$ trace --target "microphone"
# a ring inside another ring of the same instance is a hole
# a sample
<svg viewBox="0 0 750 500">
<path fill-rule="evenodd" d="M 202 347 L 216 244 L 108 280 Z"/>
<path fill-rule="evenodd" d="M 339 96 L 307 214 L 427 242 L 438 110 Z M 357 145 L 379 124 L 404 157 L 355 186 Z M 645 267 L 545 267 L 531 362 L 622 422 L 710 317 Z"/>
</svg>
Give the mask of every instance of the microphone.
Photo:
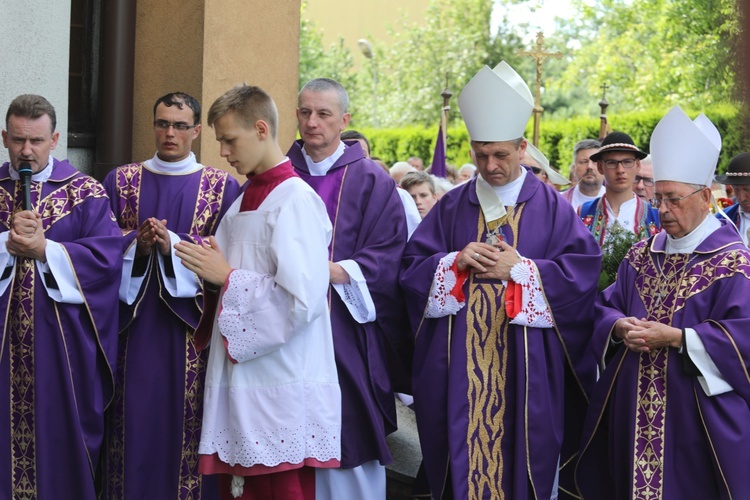
<svg viewBox="0 0 750 500">
<path fill-rule="evenodd" d="M 30 189 L 31 185 L 31 177 L 33 173 L 29 162 L 22 162 L 19 167 L 18 172 L 22 184 L 23 194 L 23 206 L 24 210 L 32 210 Z"/>
</svg>

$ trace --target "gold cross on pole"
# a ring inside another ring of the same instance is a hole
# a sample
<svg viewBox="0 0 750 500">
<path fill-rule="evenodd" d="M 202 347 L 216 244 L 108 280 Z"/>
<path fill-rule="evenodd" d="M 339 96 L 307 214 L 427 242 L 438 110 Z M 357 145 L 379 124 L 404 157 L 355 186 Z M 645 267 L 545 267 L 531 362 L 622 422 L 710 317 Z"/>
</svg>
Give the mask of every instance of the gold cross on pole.
<svg viewBox="0 0 750 500">
<path fill-rule="evenodd" d="M 534 117 L 534 129 L 532 143 L 538 147 L 539 133 L 539 127 L 541 115 L 543 111 L 541 104 L 542 67 L 544 61 L 549 58 L 562 58 L 562 52 L 546 52 L 543 50 L 544 44 L 544 37 L 543 32 L 537 32 L 536 49 L 531 51 L 519 51 L 517 55 L 530 57 L 536 61 L 536 76 L 535 99 L 535 103 L 533 111 Z"/>
</svg>

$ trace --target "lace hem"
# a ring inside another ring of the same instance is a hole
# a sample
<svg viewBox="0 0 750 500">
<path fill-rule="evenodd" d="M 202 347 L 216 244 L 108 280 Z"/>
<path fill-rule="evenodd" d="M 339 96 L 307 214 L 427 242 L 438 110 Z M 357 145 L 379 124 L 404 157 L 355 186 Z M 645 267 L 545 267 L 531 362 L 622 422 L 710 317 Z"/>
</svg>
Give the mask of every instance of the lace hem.
<svg viewBox="0 0 750 500">
<path fill-rule="evenodd" d="M 375 320 L 376 314 L 375 307 L 365 279 L 359 266 L 354 260 L 345 260 L 338 263 L 346 270 L 350 277 L 351 282 L 348 284 L 334 284 L 333 287 L 339 295 L 354 319 L 361 324 L 367 323 Z"/>
<path fill-rule="evenodd" d="M 457 313 L 465 304 L 463 297 L 458 297 L 453 293 L 459 280 L 457 276 L 457 270 L 454 264 L 458 256 L 459 252 L 452 252 L 442 258 L 439 262 L 432 282 L 431 291 L 427 306 L 426 317 L 431 318 L 438 318 Z"/>
<path fill-rule="evenodd" d="M 340 460 L 340 445 L 339 440 L 340 428 L 334 425 L 325 425 L 309 422 L 305 425 L 300 425 L 292 428 L 280 427 L 272 430 L 256 429 L 243 431 L 229 428 L 204 430 L 199 449 L 200 455 L 211 455 L 216 453 L 221 461 L 232 466 L 239 465 L 248 468 L 259 464 L 269 467 L 274 467 L 284 463 L 300 463 L 309 458 L 324 462 L 332 460 Z"/>
<path fill-rule="evenodd" d="M 522 293 L 522 305 L 520 311 L 509 323 L 513 324 L 527 326 L 538 328 L 550 328 L 554 326 L 553 318 L 545 299 L 537 269 L 533 261 L 522 257 L 522 260 L 511 268 L 510 274 L 513 281 L 521 285 Z"/>
</svg>

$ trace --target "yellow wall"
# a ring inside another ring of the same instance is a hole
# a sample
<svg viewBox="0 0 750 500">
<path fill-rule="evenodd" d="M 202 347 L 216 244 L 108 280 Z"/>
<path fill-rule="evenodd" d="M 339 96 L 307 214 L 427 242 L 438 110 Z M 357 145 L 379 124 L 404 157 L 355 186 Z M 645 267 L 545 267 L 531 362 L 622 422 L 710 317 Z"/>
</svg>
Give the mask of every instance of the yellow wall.
<svg viewBox="0 0 750 500">
<path fill-rule="evenodd" d="M 306 0 L 305 17 L 316 24 L 323 32 L 324 42 L 326 48 L 337 42 L 340 36 L 344 38 L 344 44 L 351 50 L 354 57 L 355 64 L 362 64 L 365 59 L 357 45 L 357 39 L 366 38 L 378 51 L 377 44 L 384 43 L 390 43 L 390 38 L 387 33 L 389 27 L 394 29 L 400 27 L 404 17 L 410 22 L 421 22 L 424 18 L 429 0 L 352 0 L 348 2 L 342 2 L 338 0 Z"/>
<path fill-rule="evenodd" d="M 298 74 L 299 19 L 300 0 L 275 0 L 272 4 L 255 0 L 174 0 L 161 2 L 138 2 L 136 35 L 133 148 L 133 161 L 149 159 L 155 152 L 152 122 L 154 101 L 166 93 L 179 90 L 189 93 L 199 100 L 203 108 L 202 133 L 192 146 L 201 163 L 234 171 L 219 154 L 213 130 L 206 125 L 205 116 L 213 101 L 231 87 L 242 82 L 259 86 L 269 92 L 276 102 L 279 112 L 279 142 L 284 150 L 290 146 L 296 135 L 295 116 Z"/>
</svg>

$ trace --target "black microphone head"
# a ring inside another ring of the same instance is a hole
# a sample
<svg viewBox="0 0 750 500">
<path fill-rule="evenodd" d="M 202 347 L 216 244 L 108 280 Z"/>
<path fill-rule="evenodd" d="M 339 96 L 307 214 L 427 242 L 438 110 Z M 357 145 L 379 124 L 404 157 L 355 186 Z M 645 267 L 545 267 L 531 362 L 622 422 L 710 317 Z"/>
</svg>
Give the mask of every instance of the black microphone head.
<svg viewBox="0 0 750 500">
<path fill-rule="evenodd" d="M 27 177 L 29 178 L 32 176 L 33 172 L 29 162 L 22 162 L 19 166 L 18 173 L 21 178 Z"/>
</svg>

